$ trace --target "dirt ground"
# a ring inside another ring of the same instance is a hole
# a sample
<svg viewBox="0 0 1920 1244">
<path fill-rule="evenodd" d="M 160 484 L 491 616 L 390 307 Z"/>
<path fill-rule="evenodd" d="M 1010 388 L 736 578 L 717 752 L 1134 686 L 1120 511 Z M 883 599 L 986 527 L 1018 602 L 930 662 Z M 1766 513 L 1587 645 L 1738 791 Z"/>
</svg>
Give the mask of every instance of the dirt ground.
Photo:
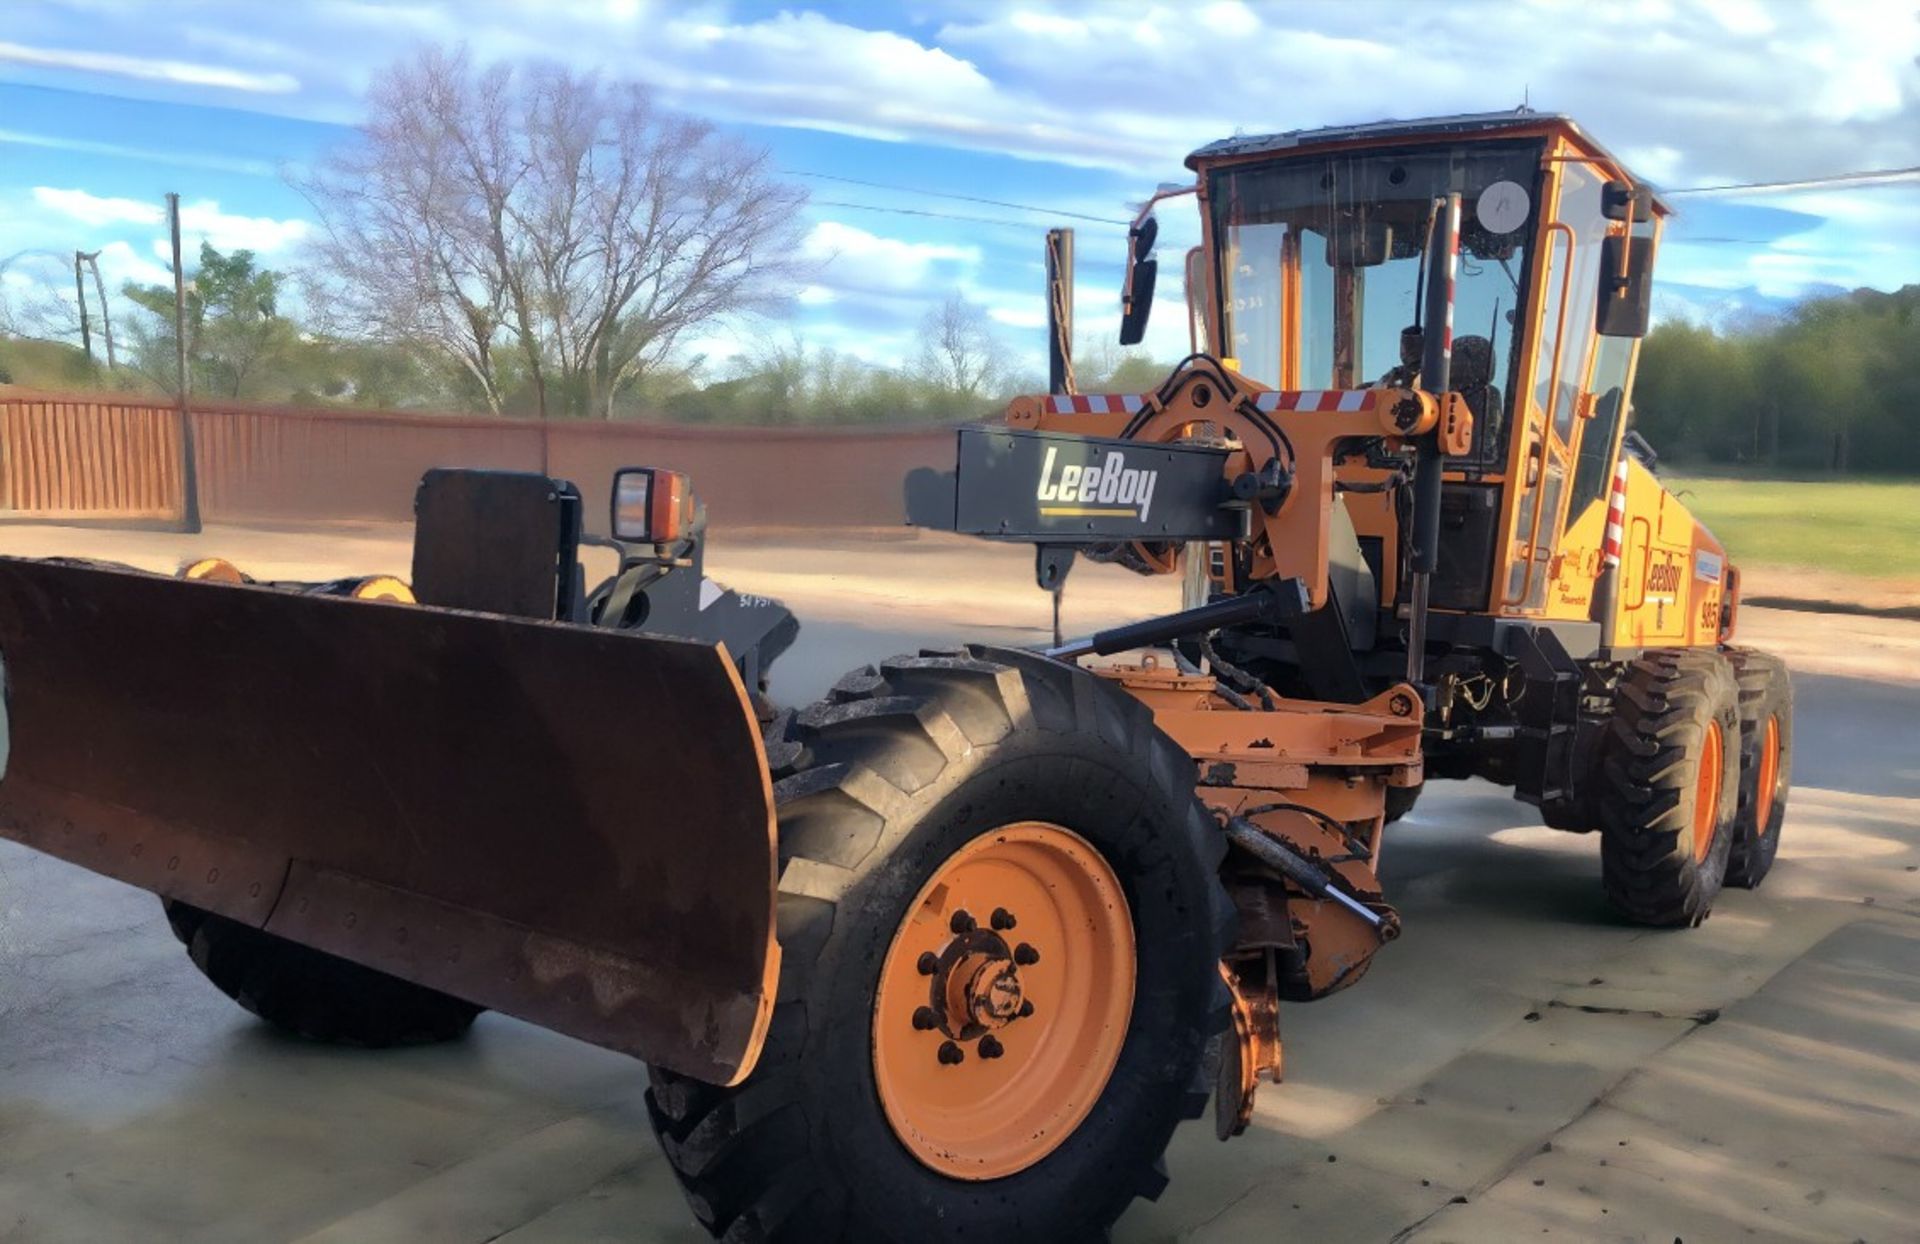
<svg viewBox="0 0 1920 1244">
<path fill-rule="evenodd" d="M 1785 653 L 1799 695 L 1794 785 L 1778 867 L 1759 892 L 1727 892 L 1702 929 L 1673 933 L 1622 926 L 1601 903 L 1595 841 L 1546 829 L 1501 790 L 1476 782 L 1437 784 L 1389 838 L 1382 874 L 1407 930 L 1355 989 L 1285 1013 L 1288 1083 L 1263 1092 L 1251 1133 L 1224 1147 L 1200 1124 L 1175 1137 L 1168 1192 L 1122 1219 L 1119 1241 L 1390 1240 L 1912 1240 L 1920 1211 L 1912 1164 L 1920 1149 L 1920 622 L 1748 609 L 1743 640 Z M 145 894 L 0 842 L 0 1240 L 455 1241 L 698 1240 L 648 1130 L 640 1069 L 629 1060 L 493 1014 L 451 1046 L 380 1053 L 310 1047 L 269 1033 L 199 978 Z M 896 532 L 819 543 L 789 532 L 717 544 L 709 570 L 735 587 L 785 598 L 803 620 L 802 640 L 775 670 L 776 697 L 806 700 L 863 660 L 971 635 L 1023 644 L 1044 637 L 1050 617 L 1024 552 Z M 267 578 L 407 571 L 406 533 L 393 527 L 306 533 L 224 529 L 200 537 L 0 528 L 0 552 L 105 556 L 159 570 L 214 551 Z M 1068 631 L 1170 608 L 1176 587 L 1088 565 L 1069 581 Z"/>
</svg>

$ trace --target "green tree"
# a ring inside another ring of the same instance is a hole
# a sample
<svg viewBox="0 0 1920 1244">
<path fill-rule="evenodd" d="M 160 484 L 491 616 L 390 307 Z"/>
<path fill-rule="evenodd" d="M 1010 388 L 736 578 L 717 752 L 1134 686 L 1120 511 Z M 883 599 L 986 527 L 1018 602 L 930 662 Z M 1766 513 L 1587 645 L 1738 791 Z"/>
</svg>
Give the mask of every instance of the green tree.
<svg viewBox="0 0 1920 1244">
<path fill-rule="evenodd" d="M 224 254 L 203 240 L 197 269 L 190 275 L 186 296 L 185 330 L 192 390 L 226 398 L 286 396 L 289 369 L 301 340 L 294 326 L 277 313 L 283 274 L 257 266 L 254 252 L 243 249 Z M 128 284 L 122 293 L 150 316 L 137 318 L 133 325 L 134 367 L 164 389 L 173 389 L 176 377 L 173 289 L 165 286 Z"/>
</svg>

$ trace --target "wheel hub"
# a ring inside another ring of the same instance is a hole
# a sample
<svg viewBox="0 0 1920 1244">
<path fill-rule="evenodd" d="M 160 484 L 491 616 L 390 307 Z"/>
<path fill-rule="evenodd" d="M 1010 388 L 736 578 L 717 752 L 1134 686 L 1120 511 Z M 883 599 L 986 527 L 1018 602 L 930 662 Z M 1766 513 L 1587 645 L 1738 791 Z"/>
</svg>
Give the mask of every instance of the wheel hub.
<svg viewBox="0 0 1920 1244">
<path fill-rule="evenodd" d="M 1134 944 L 1131 917 L 1117 879 L 1094 848 L 1059 826 L 1022 822 L 993 832 L 960 849 L 934 872 L 908 909 L 880 972 L 873 1028 L 875 1077 L 889 1122 L 919 1161 L 960 1179 L 992 1179 L 1023 1170 L 1057 1147 L 1088 1114 L 1118 1059 L 1133 1001 Z"/>
<path fill-rule="evenodd" d="M 1005 1026 L 1017 1018 L 1023 995 L 1018 969 L 1009 955 L 968 955 L 948 978 L 949 1016 L 965 1020 L 961 1033 L 952 1034 L 963 1039 Z"/>
</svg>

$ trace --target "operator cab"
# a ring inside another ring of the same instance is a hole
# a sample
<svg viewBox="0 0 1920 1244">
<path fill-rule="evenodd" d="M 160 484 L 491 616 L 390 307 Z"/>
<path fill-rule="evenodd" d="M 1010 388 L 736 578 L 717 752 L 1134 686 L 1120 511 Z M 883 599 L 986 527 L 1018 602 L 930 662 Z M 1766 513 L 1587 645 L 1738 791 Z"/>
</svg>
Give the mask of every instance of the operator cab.
<svg viewBox="0 0 1920 1244">
<path fill-rule="evenodd" d="M 1283 390 L 1352 389 L 1419 382 L 1420 347 L 1436 326 L 1423 324 L 1425 258 L 1438 200 L 1459 193 L 1462 219 L 1452 321 L 1453 383 L 1476 415 L 1469 449 L 1447 459 L 1439 569 L 1433 584 L 1433 606 L 1444 611 L 1534 616 L 1551 607 L 1588 612 L 1591 591 L 1549 589 L 1556 553 L 1597 551 L 1651 273 L 1652 240 L 1667 209 L 1566 117 L 1521 111 L 1230 138 L 1199 149 L 1187 161 L 1198 175 L 1209 270 L 1206 288 L 1191 289 L 1212 349 L 1252 381 Z M 1355 504 L 1355 523 L 1373 558 L 1393 555 L 1392 515 Z M 1376 564 L 1386 605 L 1400 576 Z"/>
</svg>

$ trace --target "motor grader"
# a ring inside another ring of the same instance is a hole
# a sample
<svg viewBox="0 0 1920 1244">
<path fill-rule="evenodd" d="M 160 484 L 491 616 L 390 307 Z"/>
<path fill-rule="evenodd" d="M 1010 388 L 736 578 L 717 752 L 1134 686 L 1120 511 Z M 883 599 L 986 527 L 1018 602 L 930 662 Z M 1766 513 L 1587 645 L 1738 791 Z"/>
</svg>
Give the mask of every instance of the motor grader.
<svg viewBox="0 0 1920 1244">
<path fill-rule="evenodd" d="M 374 1045 L 452 1037 L 490 1007 L 648 1061 L 652 1123 L 698 1219 L 727 1240 L 1090 1239 L 1167 1181 L 1161 1154 L 1179 1121 L 1213 1110 L 1223 1140 L 1248 1126 L 1257 1084 L 1281 1078 L 1279 1007 L 1351 986 L 1401 927 L 1377 876 L 1386 822 L 1431 777 L 1476 774 L 1509 784 L 1555 825 L 1599 831 L 1607 894 L 1630 920 L 1685 926 L 1704 917 L 1724 879 L 1756 885 L 1773 859 L 1789 776 L 1791 695 L 1780 663 L 1732 645 L 1739 580 L 1713 537 L 1621 447 L 1664 205 L 1567 119 L 1523 113 L 1229 139 L 1192 155 L 1204 242 L 1187 260 L 1194 352 L 1151 394 L 1023 397 L 1000 426 L 959 431 L 954 469 L 908 480 L 909 514 L 923 525 L 1034 544 L 1039 582 L 1057 587 L 1079 554 L 1190 578 L 1184 609 L 1037 650 L 973 646 L 892 659 L 849 673 L 820 704 L 776 712 L 759 682 L 793 628 L 778 606 L 731 596 L 699 574 L 697 513 L 684 477 L 640 468 L 617 476 L 610 524 L 622 565 L 594 591 L 582 586 L 578 493 L 545 477 L 453 471 L 423 484 L 411 586 L 253 584 L 231 566 L 201 565 L 190 583 L 98 565 L 0 558 L 0 631 L 8 725 L 0 835 L 156 892 L 203 973 L 265 1019 L 315 1037 Z M 1133 228 L 1122 338 L 1139 340 L 1156 280 L 1151 201 Z"/>
</svg>

